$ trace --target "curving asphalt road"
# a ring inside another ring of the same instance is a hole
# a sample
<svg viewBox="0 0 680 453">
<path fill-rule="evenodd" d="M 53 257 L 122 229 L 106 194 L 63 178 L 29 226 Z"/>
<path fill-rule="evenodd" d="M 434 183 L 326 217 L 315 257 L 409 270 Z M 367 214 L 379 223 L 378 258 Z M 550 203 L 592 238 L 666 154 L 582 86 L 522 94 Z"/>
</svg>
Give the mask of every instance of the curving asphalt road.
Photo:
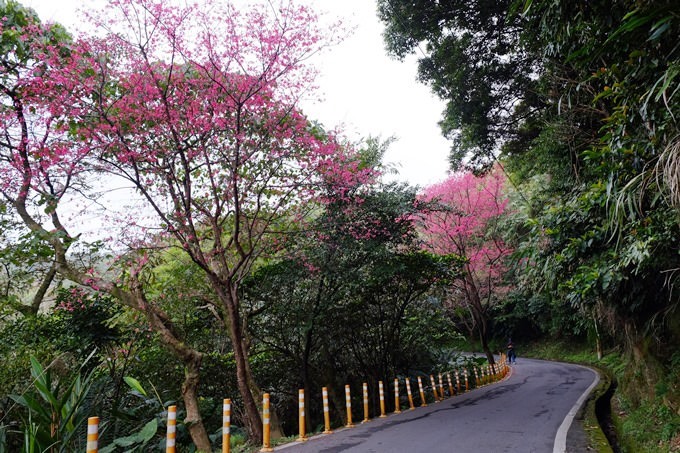
<svg viewBox="0 0 680 453">
<path fill-rule="evenodd" d="M 440 402 L 358 425 L 354 428 L 337 430 L 333 434 L 316 436 L 305 442 L 297 442 L 275 448 L 286 453 L 309 453 L 313 452 L 336 453 L 404 453 L 408 452 L 449 453 L 461 452 L 490 453 L 555 453 L 584 451 L 585 445 L 579 431 L 579 424 L 572 424 L 572 420 L 599 379 L 594 370 L 574 365 L 521 358 L 512 368 L 511 374 L 504 380 Z"/>
</svg>

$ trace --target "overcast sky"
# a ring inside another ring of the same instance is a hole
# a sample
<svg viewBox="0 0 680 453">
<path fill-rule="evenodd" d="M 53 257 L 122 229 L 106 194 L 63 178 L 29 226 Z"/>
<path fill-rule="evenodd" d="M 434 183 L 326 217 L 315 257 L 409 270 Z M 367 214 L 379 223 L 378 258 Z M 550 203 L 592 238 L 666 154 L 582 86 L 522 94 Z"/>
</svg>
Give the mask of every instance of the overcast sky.
<svg viewBox="0 0 680 453">
<path fill-rule="evenodd" d="M 302 106 L 309 117 L 320 121 L 329 129 L 340 125 L 350 139 L 357 139 L 371 135 L 386 138 L 394 135 L 398 140 L 391 146 L 385 159 L 387 163 L 396 164 L 400 173 L 397 178 L 413 185 L 425 186 L 446 178 L 449 144 L 441 135 L 438 125 L 444 105 L 430 93 L 429 88 L 416 81 L 416 57 L 400 62 L 386 56 L 381 34 L 383 28 L 375 13 L 376 7 L 374 0 L 304 0 L 319 10 L 343 19 L 343 22 L 356 26 L 353 35 L 318 59 L 315 64 L 321 72 L 318 82 L 324 102 Z M 19 0 L 22 4 L 35 8 L 42 20 L 60 21 L 70 29 L 78 26 L 75 11 L 80 7 L 86 7 L 100 0 Z"/>
</svg>

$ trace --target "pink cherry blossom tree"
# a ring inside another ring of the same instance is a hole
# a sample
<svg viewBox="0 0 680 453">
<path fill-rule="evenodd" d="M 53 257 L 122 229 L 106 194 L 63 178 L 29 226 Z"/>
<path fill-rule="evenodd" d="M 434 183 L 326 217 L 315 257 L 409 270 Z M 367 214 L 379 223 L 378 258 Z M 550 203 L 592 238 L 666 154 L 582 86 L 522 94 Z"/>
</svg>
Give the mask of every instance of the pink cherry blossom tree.
<svg viewBox="0 0 680 453">
<path fill-rule="evenodd" d="M 493 355 L 488 345 L 488 310 L 503 293 L 502 277 L 506 270 L 505 259 L 511 251 L 509 247 L 503 240 L 497 223 L 506 210 L 508 199 L 505 193 L 506 178 L 500 169 L 496 169 L 482 177 L 477 177 L 471 173 L 457 173 L 440 183 L 427 187 L 421 196 L 421 200 L 435 203 L 435 207 L 421 218 L 420 229 L 425 248 L 435 253 L 443 255 L 456 254 L 467 260 L 459 277 L 448 292 L 449 301 L 453 306 L 463 307 L 470 314 L 471 332 L 476 332 L 490 363 L 494 363 Z"/>
<path fill-rule="evenodd" d="M 8 220 L 18 214 L 29 221 L 21 228 L 13 219 L 8 222 L 9 231 L 3 231 L 3 242 L 16 242 L 23 235 L 26 252 L 34 254 L 23 261 L 36 264 L 32 271 L 41 277 L 36 278 L 37 288 L 30 306 L 17 302 L 13 308 L 25 314 L 37 313 L 56 275 L 56 266 L 45 246 L 45 235 L 41 234 L 40 224 L 50 224 L 49 230 L 59 230 L 60 221 L 56 208 L 69 189 L 82 189 L 83 154 L 76 152 L 71 153 L 63 126 L 67 120 L 58 109 L 51 108 L 60 103 L 68 103 L 73 91 L 46 89 L 45 84 L 57 85 L 53 78 L 61 56 L 67 51 L 71 39 L 64 28 L 57 25 L 41 25 L 32 11 L 25 9 L 16 3 L 9 2 L 0 6 L 2 18 L 0 22 L 0 91 L 0 187 L 1 205 L 12 208 L 7 212 Z M 66 253 L 71 243 L 63 240 L 60 245 Z M 18 262 L 9 267 L 18 267 Z M 14 276 L 8 276 L 9 283 Z"/>
<path fill-rule="evenodd" d="M 16 82 L 22 97 L 13 98 L 10 88 L 2 125 L 10 143 L 3 148 L 3 195 L 10 201 L 25 224 L 53 246 L 55 267 L 65 277 L 96 290 L 109 292 L 126 305 L 145 314 L 148 322 L 166 345 L 185 364 L 186 376 L 182 389 L 190 434 L 199 451 L 211 449 L 197 405 L 202 354 L 180 339 L 170 317 L 145 292 L 146 257 L 157 248 L 178 247 L 199 267 L 216 297 L 215 306 L 232 341 L 239 389 L 244 404 L 245 424 L 254 439 L 261 438 L 261 424 L 257 403 L 261 394 L 249 367 L 247 342 L 239 295 L 239 285 L 270 246 L 270 238 L 285 232 L 293 222 L 303 221 L 306 207 L 324 201 L 322 193 L 332 184 L 335 194 L 375 177 L 373 169 L 363 167 L 352 149 L 312 123 L 301 113 L 297 102 L 312 91 L 314 71 L 304 61 L 334 40 L 334 28 L 321 29 L 312 10 L 285 2 L 236 10 L 230 2 L 180 6 L 157 0 L 115 0 L 102 14 L 89 16 L 98 33 L 79 39 L 61 50 L 39 40 L 34 58 L 38 70 L 26 64 Z M 145 204 L 120 226 L 132 249 L 119 261 L 124 279 L 113 279 L 93 266 L 75 264 L 68 250 L 78 239 L 62 221 L 64 197 L 83 198 L 95 197 L 86 182 L 94 176 L 128 181 Z M 26 40 L 32 31 L 26 27 Z"/>
</svg>

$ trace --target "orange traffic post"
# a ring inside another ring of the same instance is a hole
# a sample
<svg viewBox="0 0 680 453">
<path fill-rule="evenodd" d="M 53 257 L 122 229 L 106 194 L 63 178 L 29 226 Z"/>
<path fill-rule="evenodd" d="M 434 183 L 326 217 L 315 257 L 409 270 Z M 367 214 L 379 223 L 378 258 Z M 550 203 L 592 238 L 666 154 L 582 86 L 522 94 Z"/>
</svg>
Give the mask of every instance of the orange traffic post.
<svg viewBox="0 0 680 453">
<path fill-rule="evenodd" d="M 456 370 L 455 374 L 456 382 L 457 393 L 459 394 L 462 393 L 461 381 L 460 380 L 459 370 Z"/>
<path fill-rule="evenodd" d="M 394 387 L 395 405 L 395 409 L 394 413 L 401 413 L 400 404 L 399 387 L 399 383 L 398 378 L 394 378 Z"/>
<path fill-rule="evenodd" d="M 99 417 L 88 417 L 87 434 L 86 453 L 98 453 L 98 431 Z"/>
<path fill-rule="evenodd" d="M 473 368 L 474 371 L 475 379 L 474 383 L 475 387 L 479 387 L 479 375 L 478 368 L 476 367 Z"/>
<path fill-rule="evenodd" d="M 299 437 L 295 440 L 302 442 L 308 440 L 306 435 L 305 414 L 305 404 L 304 389 L 299 389 Z"/>
<path fill-rule="evenodd" d="M 166 439 L 166 453 L 176 453 L 175 439 L 176 441 L 176 406 L 168 406 L 167 428 Z"/>
<path fill-rule="evenodd" d="M 440 399 L 444 399 L 444 389 L 442 377 L 442 373 L 440 373 L 438 374 L 439 382 L 439 393 Z"/>
<path fill-rule="evenodd" d="M 421 407 L 426 406 L 427 406 L 423 387 L 421 378 L 419 375 L 417 378 L 418 382 L 420 395 L 421 401 Z"/>
<path fill-rule="evenodd" d="M 379 380 L 379 394 L 380 410 L 381 412 L 379 418 L 384 418 L 386 417 L 385 408 L 384 391 L 383 386 L 383 382 Z"/>
<path fill-rule="evenodd" d="M 330 428 L 329 402 L 328 399 L 328 391 L 326 387 L 323 387 L 322 390 L 323 407 L 324 421 L 324 426 L 325 428 L 323 432 L 325 434 L 329 434 L 333 432 Z"/>
<path fill-rule="evenodd" d="M 449 390 L 450 396 L 454 396 L 455 392 L 454 391 L 450 374 L 450 372 L 447 372 L 447 378 Z"/>
<path fill-rule="evenodd" d="M 362 423 L 366 423 L 366 422 L 370 421 L 369 416 L 369 403 L 368 390 L 368 386 L 366 382 L 364 382 L 363 385 L 363 398 L 364 418 L 362 422 Z"/>
<path fill-rule="evenodd" d="M 262 422 L 263 424 L 263 445 L 259 452 L 272 452 L 274 448 L 271 448 L 270 439 L 271 434 L 270 413 L 270 397 L 269 393 L 264 393 L 263 396 Z"/>
<path fill-rule="evenodd" d="M 355 426 L 352 422 L 351 400 L 350 386 L 347 384 L 345 387 L 346 402 L 346 406 L 347 422 L 346 427 L 350 428 Z"/>
<path fill-rule="evenodd" d="M 464 371 L 465 390 L 467 393 L 469 390 L 469 384 L 468 375 L 468 371 L 466 368 Z"/>
<path fill-rule="evenodd" d="M 407 394 L 409 402 L 409 406 L 410 410 L 414 410 L 415 408 L 412 395 L 410 384 L 410 378 L 406 376 L 405 380 L 407 392 Z"/>
<path fill-rule="evenodd" d="M 436 384 L 435 380 L 433 375 L 430 375 L 430 380 L 432 388 L 433 395 L 434 397 L 435 403 L 439 402 L 440 400 L 438 396 Z"/>
<path fill-rule="evenodd" d="M 231 399 L 223 399 L 223 416 L 222 439 L 222 453 L 230 453 L 230 429 L 231 407 Z"/>
</svg>

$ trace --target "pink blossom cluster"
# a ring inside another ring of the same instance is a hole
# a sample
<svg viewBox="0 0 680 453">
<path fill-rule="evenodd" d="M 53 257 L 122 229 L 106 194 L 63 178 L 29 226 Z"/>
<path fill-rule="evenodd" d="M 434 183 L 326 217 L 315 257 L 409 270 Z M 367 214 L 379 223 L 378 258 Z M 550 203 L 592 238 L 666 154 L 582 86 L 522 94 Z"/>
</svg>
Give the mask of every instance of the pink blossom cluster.
<svg viewBox="0 0 680 453">
<path fill-rule="evenodd" d="M 464 257 L 468 260 L 467 269 L 482 287 L 493 283 L 498 284 L 505 269 L 504 258 L 511 254 L 511 249 L 503 240 L 500 234 L 497 222 L 506 211 L 509 199 L 505 193 L 506 178 L 500 168 L 496 168 L 483 177 L 477 177 L 471 173 L 456 173 L 444 181 L 426 188 L 420 197 L 420 201 L 437 203 L 434 207 L 419 219 L 420 231 L 424 248 L 438 254 L 454 254 Z"/>
<path fill-rule="evenodd" d="M 93 302 L 86 292 L 84 288 L 80 287 L 72 287 L 68 289 L 69 296 L 67 300 L 60 303 L 55 306 L 55 311 L 62 311 L 73 312 L 87 309 L 91 307 Z"/>
</svg>

